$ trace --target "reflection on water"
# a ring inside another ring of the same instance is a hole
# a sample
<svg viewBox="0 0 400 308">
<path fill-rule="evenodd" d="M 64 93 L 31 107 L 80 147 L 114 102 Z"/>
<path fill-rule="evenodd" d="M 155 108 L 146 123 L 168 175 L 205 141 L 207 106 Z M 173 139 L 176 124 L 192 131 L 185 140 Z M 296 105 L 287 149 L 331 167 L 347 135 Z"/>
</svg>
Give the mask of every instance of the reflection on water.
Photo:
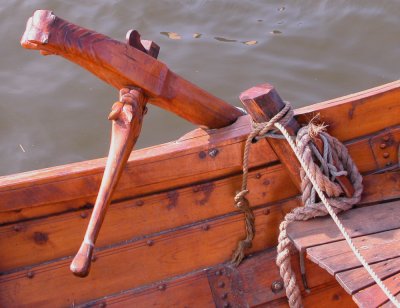
<svg viewBox="0 0 400 308">
<path fill-rule="evenodd" d="M 228 0 L 213 1 L 101 0 L 62 1 L 46 0 L 1 0 L 0 5 L 0 35 L 2 42 L 0 76 L 0 139 L 1 149 L 0 174 L 7 174 L 106 156 L 108 149 L 110 124 L 107 117 L 112 104 L 118 96 L 115 90 L 87 72 L 57 56 L 42 57 L 38 53 L 21 49 L 19 39 L 25 27 L 25 22 L 35 9 L 53 9 L 58 16 L 124 41 L 126 31 L 132 28 L 138 29 L 144 39 L 154 40 L 161 46 L 160 59 L 174 71 L 232 104 L 239 105 L 238 97 L 241 91 L 260 83 L 269 82 L 275 85 L 283 97 L 297 106 L 312 103 L 361 90 L 397 79 L 399 75 L 399 28 L 400 4 L 399 0 L 377 1 L 369 0 L 339 1 L 250 1 Z M 194 126 L 156 107 L 150 106 L 138 145 L 143 147 L 175 139 Z"/>
</svg>

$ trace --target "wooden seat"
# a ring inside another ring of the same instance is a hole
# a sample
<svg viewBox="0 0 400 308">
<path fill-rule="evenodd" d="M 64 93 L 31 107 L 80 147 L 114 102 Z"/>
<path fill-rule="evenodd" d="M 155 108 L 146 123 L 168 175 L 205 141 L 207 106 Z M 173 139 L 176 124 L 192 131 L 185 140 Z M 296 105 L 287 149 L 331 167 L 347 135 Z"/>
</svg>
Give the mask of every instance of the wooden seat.
<svg viewBox="0 0 400 308">
<path fill-rule="evenodd" d="M 288 228 L 288 236 L 301 253 L 305 253 L 307 257 L 336 278 L 342 287 L 353 296 L 353 300 L 361 307 L 373 307 L 384 306 L 391 307 L 391 303 L 353 254 L 331 217 L 324 217 L 310 220 L 291 223 Z M 353 209 L 339 215 L 354 243 L 368 262 L 394 295 L 400 299 L 400 201 L 396 201 Z"/>
</svg>

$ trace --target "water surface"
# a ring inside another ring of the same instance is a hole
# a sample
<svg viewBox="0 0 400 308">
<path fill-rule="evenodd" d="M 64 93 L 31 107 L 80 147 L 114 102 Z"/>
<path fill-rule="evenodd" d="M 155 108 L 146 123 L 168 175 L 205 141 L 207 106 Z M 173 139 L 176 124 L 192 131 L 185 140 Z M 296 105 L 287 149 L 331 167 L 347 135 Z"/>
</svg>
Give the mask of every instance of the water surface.
<svg viewBox="0 0 400 308">
<path fill-rule="evenodd" d="M 373 87 L 399 78 L 400 56 L 399 26 L 400 4 L 399 0 L 379 1 L 368 0 L 348 1 L 341 0 L 331 1 L 248 1 L 230 0 L 208 1 L 163 1 L 149 0 L 135 1 L 85 0 L 75 1 L 25 0 L 2 0 L 0 4 L 1 37 L 0 96 L 0 175 L 31 170 L 107 156 L 110 133 L 110 124 L 107 118 L 111 105 L 118 98 L 115 90 L 79 67 L 56 56 L 43 57 L 36 52 L 25 50 L 18 45 L 27 19 L 35 9 L 51 9 L 57 16 L 123 41 L 127 30 L 135 28 L 147 39 L 155 40 L 161 47 L 159 59 L 164 62 L 174 71 L 232 104 L 239 106 L 239 93 L 254 85 L 267 82 L 276 86 L 282 97 L 298 107 Z M 144 147 L 173 140 L 193 128 L 191 124 L 156 107 L 150 106 L 137 147 Z"/>
</svg>

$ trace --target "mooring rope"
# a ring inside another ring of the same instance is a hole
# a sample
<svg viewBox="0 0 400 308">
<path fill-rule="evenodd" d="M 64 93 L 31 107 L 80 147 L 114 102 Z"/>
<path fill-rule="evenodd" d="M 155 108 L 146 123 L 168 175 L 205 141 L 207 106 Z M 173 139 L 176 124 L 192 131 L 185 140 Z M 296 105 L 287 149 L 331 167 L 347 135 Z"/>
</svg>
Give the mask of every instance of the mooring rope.
<svg viewBox="0 0 400 308">
<path fill-rule="evenodd" d="M 246 238 L 238 242 L 237 248 L 233 254 L 231 262 L 236 266 L 240 264 L 245 255 L 244 251 L 252 246 L 252 241 L 255 234 L 255 218 L 253 212 L 250 207 L 246 196 L 249 192 L 247 188 L 248 174 L 248 163 L 251 145 L 255 137 L 264 135 L 269 131 L 274 128 L 274 125 L 278 122 L 285 126 L 290 121 L 293 116 L 293 111 L 289 103 L 283 109 L 268 122 L 259 124 L 253 122 L 253 127 L 251 132 L 248 136 L 245 143 L 243 159 L 243 170 L 241 190 L 236 195 L 234 198 L 235 206 L 244 213 L 245 217 L 246 234 Z"/>
<path fill-rule="evenodd" d="M 285 115 L 293 114 L 290 104 L 286 103 L 285 108 L 275 117 L 268 122 L 258 124 L 246 140 L 243 170 L 247 174 L 243 178 L 242 189 L 235 198 L 242 202 L 246 208 L 246 213 L 250 211 L 253 218 L 251 236 L 245 237 L 246 245 L 239 245 L 234 255 L 233 262 L 238 265 L 237 251 L 244 247 L 250 247 L 255 232 L 253 215 L 247 200 L 244 196 L 248 193 L 247 186 L 248 158 L 249 148 L 253 139 L 257 136 L 263 135 L 275 126 L 280 130 L 294 152 L 301 165 L 300 175 L 302 180 L 302 200 L 305 207 L 298 207 L 286 215 L 284 220 L 280 225 L 280 229 L 277 261 L 284 283 L 290 307 L 302 307 L 301 295 L 290 261 L 290 253 L 291 243 L 287 236 L 287 227 L 290 222 L 297 220 L 306 220 L 319 216 L 330 214 L 346 241 L 357 258 L 377 284 L 396 307 L 400 307 L 399 303 L 382 281 L 376 274 L 356 247 L 336 214 L 349 209 L 360 200 L 362 191 L 362 178 L 355 165 L 348 153 L 346 147 L 335 138 L 322 131 L 323 129 L 312 124 L 300 129 L 297 135 L 296 144 L 285 127 L 290 118 Z M 342 190 L 334 181 L 336 176 L 347 175 L 351 181 L 355 191 L 352 197 L 340 197 Z M 317 135 L 324 141 L 324 153 L 321 155 L 311 140 Z M 319 167 L 314 161 L 314 157 L 320 162 Z M 316 203 L 317 194 L 321 201 Z M 241 257 L 239 263 L 244 256 L 243 249 Z M 336 161 L 337 167 L 332 163 Z M 247 213 L 246 215 L 246 228 L 247 224 Z M 281 118 L 286 120 L 280 122 Z"/>
</svg>

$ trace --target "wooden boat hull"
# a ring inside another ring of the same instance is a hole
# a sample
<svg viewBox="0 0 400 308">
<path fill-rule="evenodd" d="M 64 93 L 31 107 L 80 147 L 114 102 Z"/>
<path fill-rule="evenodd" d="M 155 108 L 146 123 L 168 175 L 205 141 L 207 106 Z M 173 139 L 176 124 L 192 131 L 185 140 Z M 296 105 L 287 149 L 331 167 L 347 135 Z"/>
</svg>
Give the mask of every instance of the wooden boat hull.
<svg viewBox="0 0 400 308">
<path fill-rule="evenodd" d="M 233 196 L 240 187 L 243 144 L 250 129 L 248 116 L 244 116 L 231 126 L 216 130 L 196 129 L 174 142 L 133 152 L 122 176 L 98 239 L 92 270 L 87 278 L 74 277 L 69 271 L 69 264 L 81 241 L 97 193 L 106 159 L 100 159 L 8 176 L 0 178 L 0 245 L 2 252 L 0 259 L 0 306 L 101 306 L 105 305 L 147 307 L 152 305 L 200 307 L 282 306 L 287 305 L 284 290 L 279 287 L 280 279 L 274 260 L 278 226 L 285 214 L 293 208 L 301 205 L 298 191 L 274 152 L 265 141 L 258 142 L 250 149 L 249 200 L 255 212 L 257 232 L 251 252 L 253 256 L 236 269 L 227 263 L 237 242 L 244 234 L 243 216 L 233 207 Z M 329 125 L 328 132 L 343 141 L 364 177 L 365 188 L 361 204 L 365 205 L 399 198 L 400 174 L 398 166 L 398 146 L 400 138 L 400 80 L 369 90 L 296 110 L 297 120 L 305 124 L 318 112 L 323 122 Z M 330 276 L 307 260 L 310 293 L 304 292 L 304 304 L 315 307 L 322 298 L 325 305 L 354 305 L 350 298 Z"/>
</svg>

